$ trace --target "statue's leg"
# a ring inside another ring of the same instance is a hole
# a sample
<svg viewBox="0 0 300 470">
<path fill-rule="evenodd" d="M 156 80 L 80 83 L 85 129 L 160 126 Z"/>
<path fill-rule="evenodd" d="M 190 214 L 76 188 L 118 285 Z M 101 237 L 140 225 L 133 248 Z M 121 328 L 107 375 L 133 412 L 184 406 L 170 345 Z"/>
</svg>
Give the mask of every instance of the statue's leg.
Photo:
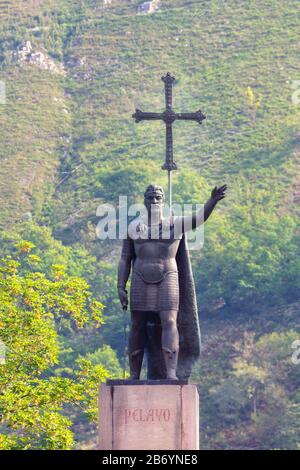
<svg viewBox="0 0 300 470">
<path fill-rule="evenodd" d="M 146 346 L 147 366 L 147 380 L 154 380 L 165 379 L 166 375 L 165 363 L 164 360 L 161 345 L 161 338 L 162 334 L 161 321 L 158 312 L 149 312 L 147 322 L 147 341 Z"/>
<path fill-rule="evenodd" d="M 130 373 L 130 379 L 135 380 L 139 380 L 143 361 L 144 351 L 145 346 L 146 342 L 146 332 L 147 316 L 147 312 L 139 311 L 131 311 L 131 328 L 129 336 L 128 346 Z"/>
<path fill-rule="evenodd" d="M 166 368 L 167 372 L 166 377 L 168 379 L 177 379 L 176 372 L 178 359 L 179 345 L 179 335 L 177 327 L 177 319 L 178 311 L 174 310 L 160 310 L 160 316 L 162 328 L 162 347 Z"/>
</svg>

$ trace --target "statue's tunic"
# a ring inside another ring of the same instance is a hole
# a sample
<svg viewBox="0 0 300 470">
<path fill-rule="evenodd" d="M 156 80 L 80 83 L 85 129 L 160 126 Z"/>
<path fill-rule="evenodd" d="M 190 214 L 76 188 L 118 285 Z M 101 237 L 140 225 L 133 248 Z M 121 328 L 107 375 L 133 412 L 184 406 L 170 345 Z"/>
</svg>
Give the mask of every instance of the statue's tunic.
<svg viewBox="0 0 300 470">
<path fill-rule="evenodd" d="M 164 310 L 179 310 L 179 289 L 178 272 L 176 260 L 176 255 L 181 236 L 177 237 L 174 233 L 174 225 L 170 225 L 166 222 L 158 226 L 151 228 L 144 223 L 138 222 L 129 229 L 129 236 L 130 240 L 133 245 L 134 255 L 130 295 L 130 310 L 158 312 Z"/>
<path fill-rule="evenodd" d="M 178 311 L 179 307 L 179 296 L 178 271 L 166 272 L 161 281 L 157 282 L 148 283 L 144 280 L 139 272 L 133 269 L 132 284 L 130 294 L 130 304 L 131 310 L 142 311 L 147 311 L 158 312 L 164 310 L 174 310 Z"/>
</svg>

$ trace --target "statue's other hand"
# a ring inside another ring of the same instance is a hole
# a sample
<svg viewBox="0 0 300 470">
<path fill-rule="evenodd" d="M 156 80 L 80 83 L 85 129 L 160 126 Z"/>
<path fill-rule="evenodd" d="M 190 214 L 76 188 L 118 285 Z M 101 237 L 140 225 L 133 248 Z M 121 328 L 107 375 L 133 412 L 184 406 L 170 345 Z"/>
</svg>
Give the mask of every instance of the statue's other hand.
<svg viewBox="0 0 300 470">
<path fill-rule="evenodd" d="M 212 190 L 211 194 L 211 198 L 216 202 L 220 201 L 221 199 L 225 198 L 225 193 L 227 189 L 227 185 L 226 184 L 218 188 L 217 186 Z"/>
<path fill-rule="evenodd" d="M 118 289 L 119 299 L 123 309 L 126 310 L 127 310 L 128 302 L 128 295 L 127 290 L 123 288 L 120 288 Z"/>
</svg>

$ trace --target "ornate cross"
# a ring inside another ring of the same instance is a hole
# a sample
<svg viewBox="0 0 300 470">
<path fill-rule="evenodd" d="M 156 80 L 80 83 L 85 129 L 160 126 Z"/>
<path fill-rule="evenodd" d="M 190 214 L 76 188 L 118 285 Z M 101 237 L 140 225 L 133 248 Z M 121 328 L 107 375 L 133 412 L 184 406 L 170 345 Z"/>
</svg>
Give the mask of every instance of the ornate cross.
<svg viewBox="0 0 300 470">
<path fill-rule="evenodd" d="M 170 211 L 172 204 L 172 171 L 177 169 L 177 166 L 173 158 L 173 133 L 172 124 L 177 120 L 190 120 L 195 121 L 201 124 L 205 117 L 205 115 L 199 110 L 193 113 L 175 113 L 172 107 L 172 91 L 173 83 L 176 77 L 172 77 L 170 73 L 167 73 L 162 79 L 165 85 L 165 96 L 166 108 L 163 113 L 146 112 L 136 109 L 136 112 L 132 116 L 137 123 L 144 120 L 161 120 L 165 122 L 166 126 L 166 156 L 165 163 L 161 168 L 168 171 Z"/>
</svg>

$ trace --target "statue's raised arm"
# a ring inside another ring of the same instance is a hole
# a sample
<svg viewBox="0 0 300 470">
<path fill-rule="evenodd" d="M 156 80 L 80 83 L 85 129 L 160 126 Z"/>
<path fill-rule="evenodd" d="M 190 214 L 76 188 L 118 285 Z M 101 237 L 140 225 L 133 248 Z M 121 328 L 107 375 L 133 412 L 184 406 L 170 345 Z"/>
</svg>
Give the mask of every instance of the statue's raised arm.
<svg viewBox="0 0 300 470">
<path fill-rule="evenodd" d="M 206 221 L 209 217 L 213 211 L 216 206 L 216 204 L 226 196 L 225 193 L 227 189 L 227 185 L 225 184 L 219 187 L 215 186 L 211 193 L 211 196 L 205 204 L 203 208 L 202 206 L 197 213 L 189 216 L 176 217 L 174 221 L 175 228 L 177 234 L 183 233 L 196 228 Z"/>
</svg>

